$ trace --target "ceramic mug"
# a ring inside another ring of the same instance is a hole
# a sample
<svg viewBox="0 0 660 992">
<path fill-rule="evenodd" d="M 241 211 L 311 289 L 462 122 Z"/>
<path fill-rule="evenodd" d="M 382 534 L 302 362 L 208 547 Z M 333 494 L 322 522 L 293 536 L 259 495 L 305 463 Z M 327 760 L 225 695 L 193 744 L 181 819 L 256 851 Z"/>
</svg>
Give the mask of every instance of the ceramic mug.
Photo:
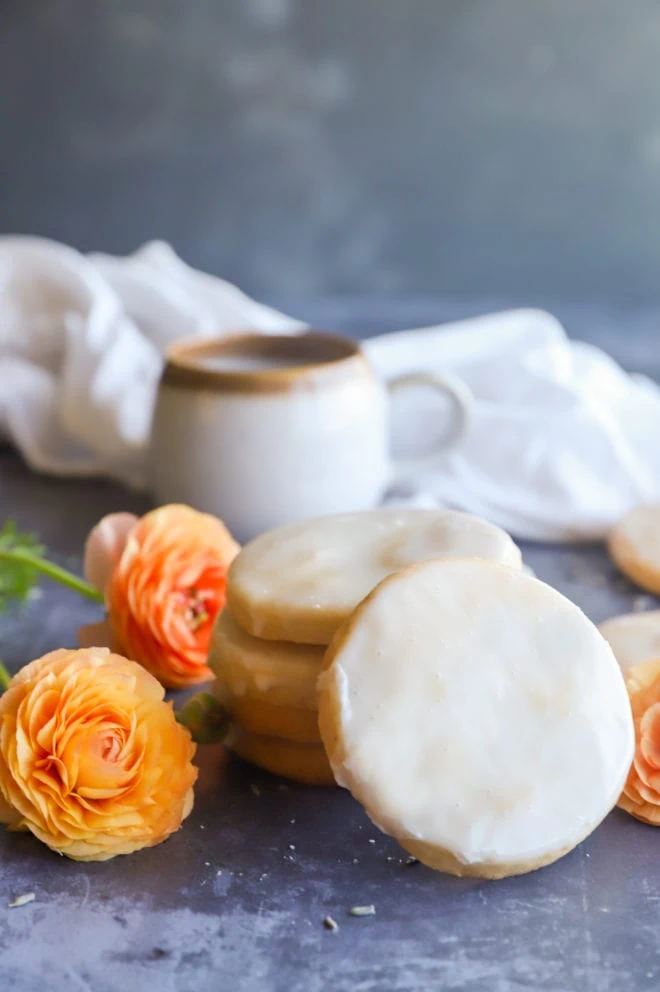
<svg viewBox="0 0 660 992">
<path fill-rule="evenodd" d="M 240 542 L 278 525 L 310 517 L 374 507 L 394 480 L 419 469 L 420 458 L 392 459 L 389 448 L 389 394 L 426 386 L 438 390 L 451 402 L 442 449 L 456 442 L 465 432 L 471 399 L 466 389 L 446 376 L 427 373 L 405 375 L 383 384 L 372 370 L 358 342 L 318 331 L 297 336 L 243 335 L 178 343 L 170 349 L 158 391 L 149 456 L 151 488 L 159 503 L 184 502 L 221 517 Z"/>
</svg>

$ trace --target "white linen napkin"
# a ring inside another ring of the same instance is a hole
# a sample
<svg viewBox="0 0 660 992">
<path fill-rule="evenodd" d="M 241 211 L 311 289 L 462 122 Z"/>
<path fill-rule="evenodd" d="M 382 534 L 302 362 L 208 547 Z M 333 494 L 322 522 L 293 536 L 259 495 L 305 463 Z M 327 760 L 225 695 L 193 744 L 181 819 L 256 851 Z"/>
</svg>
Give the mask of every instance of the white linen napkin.
<svg viewBox="0 0 660 992">
<path fill-rule="evenodd" d="M 416 371 L 450 371 L 468 386 L 476 399 L 471 429 L 459 447 L 407 482 L 399 495 L 418 503 L 450 505 L 484 515 L 519 537 L 560 541 L 601 536 L 631 505 L 660 497 L 660 389 L 644 378 L 629 376 L 598 348 L 569 340 L 558 321 L 538 310 L 515 310 L 434 327 L 383 335 L 364 343 L 370 359 L 383 378 Z M 268 333 L 300 331 L 303 324 L 251 300 L 233 285 L 187 267 L 167 244 L 153 241 L 124 259 L 100 254 L 85 256 L 61 244 L 33 237 L 1 237 L 0 242 L 0 435 L 12 440 L 35 470 L 64 475 L 107 475 L 138 487 L 144 486 L 150 420 L 165 348 L 172 342 L 189 336 L 253 329 Z"/>
</svg>

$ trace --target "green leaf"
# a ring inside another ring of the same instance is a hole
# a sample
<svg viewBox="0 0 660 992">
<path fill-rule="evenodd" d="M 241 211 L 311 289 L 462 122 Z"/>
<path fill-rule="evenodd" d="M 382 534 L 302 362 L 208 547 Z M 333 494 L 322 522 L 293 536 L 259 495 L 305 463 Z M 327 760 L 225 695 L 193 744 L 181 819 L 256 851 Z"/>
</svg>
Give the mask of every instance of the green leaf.
<svg viewBox="0 0 660 992">
<path fill-rule="evenodd" d="M 38 571 L 31 559 L 40 557 L 46 552 L 35 534 L 19 532 L 14 520 L 8 518 L 0 530 L 0 598 L 0 612 L 5 611 L 12 602 L 25 602 L 38 579 Z"/>
<path fill-rule="evenodd" d="M 12 677 L 6 668 L 4 664 L 0 660 L 0 696 L 8 687 Z"/>
<path fill-rule="evenodd" d="M 187 701 L 175 714 L 177 720 L 189 729 L 194 741 L 199 744 L 207 744 L 216 743 L 225 739 L 230 726 L 230 716 L 220 702 L 210 692 L 200 692 Z"/>
<path fill-rule="evenodd" d="M 91 584 L 43 557 L 46 550 L 34 534 L 19 532 L 14 521 L 9 518 L 0 530 L 0 612 L 6 611 L 11 604 L 25 602 L 37 582 L 40 575 L 44 575 L 77 592 L 87 598 L 102 603 L 104 596 Z"/>
</svg>

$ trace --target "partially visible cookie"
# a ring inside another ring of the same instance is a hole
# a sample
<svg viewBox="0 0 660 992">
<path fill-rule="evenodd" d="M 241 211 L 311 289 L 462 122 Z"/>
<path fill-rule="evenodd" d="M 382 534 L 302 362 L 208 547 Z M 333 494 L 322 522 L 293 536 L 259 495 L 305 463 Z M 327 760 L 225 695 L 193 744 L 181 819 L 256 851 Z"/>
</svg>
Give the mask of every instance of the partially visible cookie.
<svg viewBox="0 0 660 992">
<path fill-rule="evenodd" d="M 520 568 L 522 564 L 520 550 L 502 529 L 478 517 L 454 511 L 411 508 L 383 508 L 359 513 L 343 514 L 289 525 L 261 535 L 246 546 L 232 564 L 228 577 L 227 598 L 232 615 L 246 631 L 259 638 L 323 645 L 327 645 L 337 629 L 350 615 L 357 604 L 387 575 L 416 562 L 445 557 L 480 557 L 502 562 Z"/>
<path fill-rule="evenodd" d="M 237 727 L 234 732 L 230 747 L 239 757 L 270 772 L 303 784 L 326 786 L 335 784 L 334 776 L 322 745 L 294 743 L 273 737 L 254 734 Z"/>
<path fill-rule="evenodd" d="M 617 802 L 633 757 L 634 734 L 630 706 L 622 674 L 607 642 L 580 609 L 551 587 L 512 568 L 488 561 L 455 559 L 417 564 L 385 579 L 358 607 L 330 645 L 319 682 L 319 726 L 334 775 L 360 801 L 375 824 L 428 866 L 455 874 L 494 878 L 526 872 L 553 862 L 585 839 Z"/>
<path fill-rule="evenodd" d="M 625 515 L 611 531 L 608 538 L 608 546 L 611 557 L 622 572 L 640 587 L 650 592 L 660 595 L 660 503 L 651 503 L 638 506 Z"/>
<path fill-rule="evenodd" d="M 599 625 L 599 630 L 611 646 L 616 658 L 625 675 L 628 669 L 640 663 L 653 659 L 660 658 L 660 610 L 626 614 L 609 619 Z"/>
</svg>

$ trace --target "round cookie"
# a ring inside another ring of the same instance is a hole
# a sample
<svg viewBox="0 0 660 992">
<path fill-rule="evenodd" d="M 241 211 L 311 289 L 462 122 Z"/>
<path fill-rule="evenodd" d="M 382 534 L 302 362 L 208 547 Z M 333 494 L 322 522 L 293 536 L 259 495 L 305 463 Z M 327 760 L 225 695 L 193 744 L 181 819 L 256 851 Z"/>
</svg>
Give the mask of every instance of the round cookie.
<svg viewBox="0 0 660 992">
<path fill-rule="evenodd" d="M 660 657 L 660 609 L 646 612 L 626 614 L 612 618 L 600 624 L 598 628 L 610 645 L 619 664 L 624 673 L 630 668 L 640 663 Z"/>
<path fill-rule="evenodd" d="M 250 635 L 234 619 L 226 607 L 217 619 L 212 633 L 208 664 L 230 689 L 234 696 L 245 695 L 274 705 L 313 710 L 317 709 L 316 683 L 326 647 L 264 640 Z"/>
<path fill-rule="evenodd" d="M 386 576 L 413 563 L 442 557 L 480 557 L 502 562 L 520 568 L 522 564 L 520 550 L 503 530 L 475 516 L 454 511 L 410 508 L 382 508 L 375 510 L 327 517 L 286 526 L 264 534 L 249 543 L 233 561 L 228 578 L 227 595 L 231 613 L 243 628 L 258 638 L 326 645 L 357 604 Z"/>
<path fill-rule="evenodd" d="M 322 745 L 294 743 L 273 737 L 258 735 L 237 727 L 233 731 L 233 739 L 228 746 L 241 758 L 270 772 L 303 784 L 324 786 L 336 784 L 333 773 Z"/>
<path fill-rule="evenodd" d="M 647 591 L 660 595 L 660 503 L 638 505 L 622 518 L 609 534 L 608 541 L 609 552 L 616 565 L 628 578 Z"/>
<path fill-rule="evenodd" d="M 208 663 L 216 676 L 212 690 L 235 720 L 247 730 L 263 735 L 280 737 L 293 741 L 320 744 L 317 717 L 317 700 L 316 685 L 325 649 L 320 647 L 262 640 L 247 634 L 234 620 L 226 608 L 218 617 L 213 630 Z"/>
<path fill-rule="evenodd" d="M 292 742 L 322 746 L 318 725 L 318 715 L 315 711 L 275 705 L 245 697 L 232 697 L 217 679 L 210 689 L 236 723 L 241 725 L 246 730 L 256 734 L 279 738 Z"/>
<path fill-rule="evenodd" d="M 609 645 L 580 609 L 551 587 L 512 568 L 491 562 L 455 559 L 418 564 L 384 580 L 357 609 L 328 650 L 319 682 L 319 726 L 334 775 L 363 805 L 373 822 L 428 866 L 455 874 L 494 878 L 526 872 L 552 862 L 584 840 L 617 802 L 633 757 L 634 731 L 624 680 Z"/>
</svg>

